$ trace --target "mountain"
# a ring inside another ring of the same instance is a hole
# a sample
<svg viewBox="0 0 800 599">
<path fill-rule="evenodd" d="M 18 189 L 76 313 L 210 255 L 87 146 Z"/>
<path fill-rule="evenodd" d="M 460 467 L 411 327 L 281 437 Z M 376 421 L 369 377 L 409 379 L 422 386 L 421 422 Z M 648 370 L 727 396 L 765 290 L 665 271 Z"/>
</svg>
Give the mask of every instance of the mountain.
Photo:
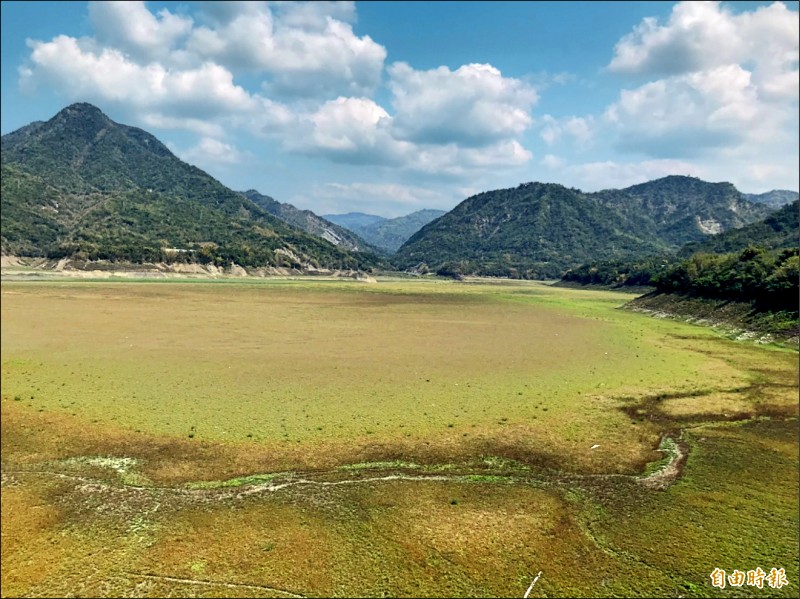
<svg viewBox="0 0 800 599">
<path fill-rule="evenodd" d="M 786 190 L 773 190 L 768 192 L 760 194 L 743 194 L 747 199 L 753 203 L 762 204 L 776 209 L 796 201 L 800 196 L 797 192 Z"/>
<path fill-rule="evenodd" d="M 656 237 L 668 246 L 676 248 L 690 241 L 698 241 L 730 229 L 737 228 L 765 217 L 772 211 L 765 206 L 751 203 L 731 183 L 709 183 L 694 177 L 680 176 L 668 176 L 663 178 L 619 190 L 605 190 L 589 195 L 605 205 L 628 217 L 634 224 L 639 234 Z"/>
<path fill-rule="evenodd" d="M 763 220 L 710 237 L 700 242 L 690 242 L 679 251 L 679 256 L 689 256 L 697 252 L 712 253 L 723 253 L 738 252 L 752 245 L 771 250 L 798 247 L 800 231 L 800 220 L 798 216 L 800 209 L 800 201 L 796 199 L 791 203 L 784 206 Z"/>
<path fill-rule="evenodd" d="M 373 245 L 389 252 L 395 252 L 415 233 L 426 224 L 445 214 L 442 210 L 424 209 L 404 216 L 388 219 L 382 217 L 360 213 L 351 213 L 343 215 L 331 215 L 325 218 L 338 223 L 356 233 Z"/>
<path fill-rule="evenodd" d="M 323 215 L 323 217 L 331 222 L 355 232 L 361 229 L 386 220 L 384 217 L 358 212 L 352 212 L 344 214 L 333 214 Z"/>
<path fill-rule="evenodd" d="M 631 233 L 631 226 L 625 219 L 579 191 L 554 184 L 528 183 L 515 188 L 485 192 L 464 200 L 450 212 L 425 226 L 408 240 L 395 255 L 395 263 L 408 269 L 424 262 L 433 271 L 529 278 L 544 278 L 557 277 L 570 266 L 582 263 L 592 256 L 602 255 L 608 258 L 625 256 L 640 251 L 658 251 L 662 245 Z"/>
<path fill-rule="evenodd" d="M 300 210 L 291 204 L 279 202 L 252 189 L 241 193 L 260 207 L 285 222 L 310 234 L 320 237 L 345 250 L 359 252 L 366 252 L 376 251 L 368 243 L 350 230 L 331 222 L 309 210 Z"/>
<path fill-rule="evenodd" d="M 231 190 L 200 169 L 182 161 L 152 135 L 140 129 L 116 123 L 91 104 L 78 103 L 65 108 L 47 122 L 36 122 L 1 137 L 2 196 L 1 250 L 7 254 L 133 261 L 194 261 L 224 265 L 347 268 L 368 268 L 374 264 L 374 256 L 347 252 L 327 242 L 288 225 L 248 199 Z"/>
<path fill-rule="evenodd" d="M 671 176 L 624 189 L 587 193 L 554 184 L 529 183 L 513 188 L 482 193 L 465 200 L 450 212 L 422 228 L 401 247 L 395 257 L 396 265 L 405 268 L 421 267 L 440 272 L 533 278 L 559 277 L 567 270 L 593 260 L 611 260 L 675 251 L 687 242 L 705 239 L 709 235 L 747 224 L 765 216 L 770 209 L 749 202 L 730 183 L 708 183 L 692 177 Z"/>
<path fill-rule="evenodd" d="M 698 255 L 700 263 L 710 261 L 702 257 L 711 254 L 729 256 L 729 262 L 736 263 L 740 258 L 730 258 L 731 254 L 739 256 L 745 251 L 747 256 L 766 253 L 773 256 L 777 265 L 792 253 L 797 254 L 798 248 L 800 200 L 793 203 L 785 206 L 763 220 L 713 236 L 701 242 L 691 242 L 683 246 L 677 253 L 635 257 L 619 260 L 592 260 L 581 266 L 567 271 L 561 279 L 566 283 L 584 285 L 599 285 L 618 288 L 630 286 L 653 286 L 686 259 Z"/>
</svg>

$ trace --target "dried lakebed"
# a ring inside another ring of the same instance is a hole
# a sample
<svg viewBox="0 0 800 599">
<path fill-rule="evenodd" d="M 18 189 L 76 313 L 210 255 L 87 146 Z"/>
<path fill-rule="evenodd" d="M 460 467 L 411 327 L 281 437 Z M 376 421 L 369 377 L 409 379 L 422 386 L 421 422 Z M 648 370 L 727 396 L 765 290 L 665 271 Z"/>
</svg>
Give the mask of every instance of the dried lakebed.
<svg viewBox="0 0 800 599">
<path fill-rule="evenodd" d="M 2 596 L 522 596 L 540 571 L 530 596 L 708 596 L 711 570 L 785 567 L 788 580 L 798 580 L 797 352 L 724 339 L 708 329 L 617 310 L 629 295 L 564 289 L 526 282 L 379 281 L 372 285 L 331 281 L 108 282 L 2 282 L 2 560 Z M 794 588 L 764 589 L 764 596 L 792 596 Z"/>
</svg>

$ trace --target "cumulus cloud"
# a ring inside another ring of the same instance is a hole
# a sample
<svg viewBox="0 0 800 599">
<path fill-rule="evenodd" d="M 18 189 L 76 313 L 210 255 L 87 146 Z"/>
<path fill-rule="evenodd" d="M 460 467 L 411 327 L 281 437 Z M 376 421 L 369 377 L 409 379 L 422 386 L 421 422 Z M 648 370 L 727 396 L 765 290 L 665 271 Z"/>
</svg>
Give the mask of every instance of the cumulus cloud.
<svg viewBox="0 0 800 599">
<path fill-rule="evenodd" d="M 543 116 L 541 120 L 542 128 L 540 136 L 548 145 L 552 145 L 566 136 L 572 138 L 580 148 L 587 147 L 593 137 L 594 121 L 592 116 L 582 117 L 573 116 L 562 118 L 556 118 L 548 114 Z"/>
<path fill-rule="evenodd" d="M 69 99 L 94 102 L 141 126 L 192 131 L 202 138 L 186 155 L 206 161 L 233 155 L 222 140 L 231 128 L 278 141 L 285 150 L 352 164 L 371 164 L 457 178 L 473 170 L 515 167 L 532 158 L 519 139 L 532 123 L 530 112 L 538 97 L 532 85 L 506 76 L 490 64 L 469 64 L 452 71 L 446 66 L 421 72 L 402 62 L 388 69 L 391 107 L 386 109 L 370 97 L 381 81 L 387 50 L 367 36 L 352 31 L 356 16 L 353 2 L 202 2 L 190 16 L 165 9 L 152 13 L 144 2 L 91 2 L 89 14 L 95 37 L 74 38 L 62 34 L 49 41 L 29 40 L 30 58 L 19 70 L 23 87 L 56 89 Z"/>
<path fill-rule="evenodd" d="M 788 71 L 797 71 L 798 36 L 798 16 L 780 2 L 736 15 L 718 2 L 680 2 L 674 7 L 668 22 L 660 26 L 655 18 L 647 18 L 630 34 L 621 39 L 615 48 L 615 54 L 608 68 L 613 72 L 662 76 L 711 69 L 724 65 L 752 62 L 756 72 L 767 80 L 773 76 L 779 76 Z"/>
<path fill-rule="evenodd" d="M 179 41 L 187 36 L 192 29 L 194 23 L 191 18 L 174 14 L 164 8 L 155 16 L 147 9 L 143 1 L 130 1 L 128 2 L 89 2 L 89 16 L 97 35 L 97 39 L 101 44 L 113 46 L 127 53 L 133 58 L 145 61 L 170 60 L 170 55 Z"/>
<path fill-rule="evenodd" d="M 637 152 L 657 158 L 677 158 L 703 156 L 712 152 L 727 159 L 749 155 L 755 158 L 776 147 L 784 148 L 782 160 L 797 160 L 798 42 L 798 16 L 779 2 L 751 11 L 734 14 L 718 2 L 682 2 L 676 4 L 667 23 L 662 25 L 652 18 L 645 19 L 633 32 L 619 41 L 608 69 L 615 73 L 653 79 L 634 88 L 622 90 L 617 101 L 609 106 L 604 116 L 611 134 L 617 135 L 617 148 Z"/>
<path fill-rule="evenodd" d="M 652 155 L 670 156 L 695 155 L 707 149 L 733 145 L 747 141 L 769 141 L 781 128 L 785 115 L 758 100 L 758 90 L 752 83 L 751 74 L 737 65 L 729 65 L 708 71 L 677 76 L 652 82 L 633 90 L 623 90 L 618 101 L 611 105 L 606 112 L 606 117 L 620 133 L 620 146 L 625 149 L 642 151 Z"/>
<path fill-rule="evenodd" d="M 227 14 L 228 18 L 211 26 L 196 26 L 186 44 L 186 50 L 206 60 L 213 60 L 234 69 L 246 69 L 268 73 L 270 78 L 265 85 L 270 92 L 295 96 L 329 96 L 342 93 L 351 94 L 369 93 L 379 84 L 386 54 L 385 48 L 367 36 L 356 36 L 350 24 L 335 17 L 351 17 L 354 9 L 346 4 L 343 8 L 334 3 L 282 3 L 273 8 L 265 4 L 250 7 L 237 14 Z"/>
<path fill-rule="evenodd" d="M 194 146 L 185 151 L 178 151 L 179 157 L 186 162 L 204 167 L 215 167 L 221 165 L 227 165 L 240 163 L 247 158 L 246 154 L 242 153 L 234 146 L 218 139 L 212 138 L 204 137 Z"/>
<path fill-rule="evenodd" d="M 390 134 L 391 118 L 383 108 L 369 98 L 350 98 L 341 97 L 326 103 L 317 110 L 302 117 L 301 134 L 288 138 L 285 145 L 288 149 L 314 155 L 324 155 L 338 161 L 361 164 L 398 164 L 402 162 L 402 155 L 408 150 L 407 145 L 397 142 Z"/>
<path fill-rule="evenodd" d="M 103 102 L 115 102 L 139 109 L 158 108 L 166 113 L 181 116 L 188 114 L 196 118 L 205 118 L 228 112 L 251 111 L 256 108 L 257 100 L 244 89 L 234 83 L 232 74 L 222 66 L 212 63 L 206 63 L 196 68 L 181 70 L 169 69 L 157 63 L 142 65 L 131 60 L 121 51 L 109 47 L 95 52 L 74 38 L 62 35 L 49 42 L 27 40 L 32 51 L 30 59 L 33 66 L 23 73 L 23 77 L 35 79 L 37 83 L 56 86 L 70 97 L 96 99 Z"/>
<path fill-rule="evenodd" d="M 538 99 L 534 89 L 519 79 L 503 77 L 499 70 L 488 64 L 469 64 L 452 71 L 445 66 L 425 71 L 416 70 L 401 62 L 392 65 L 388 70 L 390 78 L 389 85 L 393 95 L 392 103 L 396 111 L 395 134 L 398 138 L 413 142 L 442 144 L 453 143 L 475 147 L 487 146 L 500 140 L 522 134 L 533 123 L 529 111 Z"/>
<path fill-rule="evenodd" d="M 466 65 L 453 72 L 446 67 L 420 72 L 401 62 L 390 67 L 390 88 L 393 94 L 393 116 L 371 99 L 341 97 L 326 103 L 316 111 L 302 118 L 307 133 L 288 143 L 288 149 L 318 155 L 325 155 L 335 160 L 360 164 L 390 165 L 418 172 L 459 177 L 475 169 L 516 167 L 530 160 L 532 154 L 522 146 L 518 138 L 532 122 L 529 111 L 536 98 L 535 90 L 517 79 L 503 77 L 500 71 L 490 65 Z"/>
<path fill-rule="evenodd" d="M 38 53 L 24 71 L 29 83 L 36 79 L 63 83 L 54 60 L 42 61 L 43 55 L 68 50 L 70 58 L 78 59 L 78 65 L 70 69 L 71 74 L 91 79 L 91 74 L 80 71 L 92 65 L 91 57 L 117 57 L 121 67 L 133 65 L 159 73 L 167 70 L 170 79 L 177 80 L 182 72 L 193 73 L 211 64 L 228 73 L 247 72 L 261 77 L 265 88 L 272 94 L 287 94 L 293 97 L 330 98 L 342 94 L 369 93 L 380 83 L 387 50 L 367 36 L 356 36 L 350 23 L 355 14 L 353 3 L 283 3 L 231 2 L 203 4 L 198 20 L 162 9 L 154 15 L 142 1 L 128 2 L 94 2 L 89 5 L 90 18 L 96 37 L 77 39 L 61 35 L 49 42 L 35 41 L 30 42 Z"/>
</svg>

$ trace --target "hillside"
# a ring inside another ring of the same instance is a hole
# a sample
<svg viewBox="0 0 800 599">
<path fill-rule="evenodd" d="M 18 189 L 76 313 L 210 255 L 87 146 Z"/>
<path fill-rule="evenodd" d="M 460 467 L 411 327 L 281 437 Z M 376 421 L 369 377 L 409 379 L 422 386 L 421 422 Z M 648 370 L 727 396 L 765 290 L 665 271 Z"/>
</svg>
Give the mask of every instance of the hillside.
<svg viewBox="0 0 800 599">
<path fill-rule="evenodd" d="M 798 326 L 798 281 L 800 277 L 798 258 L 798 213 L 800 203 L 795 201 L 761 221 L 711 237 L 704 241 L 687 243 L 677 254 L 634 258 L 618 261 L 593 261 L 566 272 L 559 285 L 598 285 L 611 288 L 633 288 L 650 287 L 651 292 L 631 302 L 628 306 L 632 309 L 671 315 L 770 335 L 778 339 L 793 339 L 797 344 Z"/>
<path fill-rule="evenodd" d="M 428 223 L 445 214 L 442 210 L 423 209 L 404 216 L 389 219 L 377 216 L 360 213 L 350 213 L 342 215 L 331 215 L 327 218 L 353 231 L 375 246 L 389 252 L 395 252 L 415 233 Z"/>
<path fill-rule="evenodd" d="M 676 253 L 635 257 L 622 260 L 592 260 L 580 266 L 567 271 L 562 278 L 562 282 L 582 285 L 599 285 L 609 287 L 654 286 L 657 280 L 669 272 L 685 258 L 698 254 L 732 254 L 739 253 L 750 247 L 768 250 L 777 255 L 776 250 L 797 249 L 800 232 L 798 220 L 799 202 L 795 201 L 772 214 L 765 219 L 738 229 L 733 229 L 715 236 L 709 236 L 704 242 L 689 242 Z"/>
<path fill-rule="evenodd" d="M 220 265 L 315 267 L 340 268 L 369 268 L 375 261 L 374 257 L 346 252 L 323 240 L 289 226 L 196 167 L 181 161 L 152 135 L 140 129 L 113 122 L 95 106 L 83 103 L 67 107 L 48 121 L 33 123 L 2 137 L 2 250 L 4 254 L 132 261 L 195 261 Z"/>
<path fill-rule="evenodd" d="M 423 228 L 401 247 L 394 260 L 402 268 L 421 268 L 439 272 L 532 278 L 560 277 L 567 270 L 593 260 L 616 260 L 675 251 L 687 242 L 705 239 L 709 235 L 747 224 L 768 214 L 768 208 L 750 203 L 729 183 L 707 183 L 691 177 L 672 176 L 623 189 L 588 193 L 554 184 L 530 183 L 513 188 L 482 193 L 467 199 L 450 212 Z"/>
<path fill-rule="evenodd" d="M 754 245 L 767 249 L 776 249 L 797 247 L 799 242 L 798 237 L 800 226 L 798 215 L 800 211 L 800 201 L 796 200 L 787 204 L 763 220 L 707 238 L 701 242 L 693 242 L 686 245 L 680 250 L 679 255 L 688 256 L 696 252 L 717 253 L 724 253 L 740 251 L 750 245 Z"/>
<path fill-rule="evenodd" d="M 300 210 L 291 204 L 278 202 L 271 197 L 252 189 L 241 193 L 260 207 L 285 222 L 310 234 L 320 237 L 345 250 L 359 252 L 374 252 L 375 248 L 371 247 L 368 243 L 350 230 L 331 222 L 309 210 Z"/>
<path fill-rule="evenodd" d="M 584 262 L 591 256 L 620 257 L 640 251 L 658 251 L 662 246 L 629 232 L 633 227 L 623 217 L 611 214 L 609 210 L 579 191 L 554 184 L 528 183 L 515 188 L 485 192 L 467 199 L 445 215 L 425 226 L 402 246 L 394 259 L 399 266 L 413 268 L 424 262 L 431 271 L 529 278 L 549 278 L 558 276 L 569 267 Z"/>
<path fill-rule="evenodd" d="M 709 183 L 693 177 L 679 176 L 668 176 L 663 178 L 619 190 L 606 190 L 589 195 L 604 205 L 614 209 L 630 219 L 639 234 L 656 237 L 663 243 L 676 249 L 686 243 L 705 239 L 710 235 L 715 235 L 734 228 L 738 228 L 767 216 L 771 211 L 768 207 L 750 202 L 731 183 Z"/>
</svg>

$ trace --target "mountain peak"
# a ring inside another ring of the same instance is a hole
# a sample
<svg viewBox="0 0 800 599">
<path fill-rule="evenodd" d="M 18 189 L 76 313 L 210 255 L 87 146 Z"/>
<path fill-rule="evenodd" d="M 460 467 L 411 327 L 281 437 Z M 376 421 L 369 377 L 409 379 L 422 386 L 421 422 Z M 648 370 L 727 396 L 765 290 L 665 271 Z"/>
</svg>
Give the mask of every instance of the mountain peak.
<svg viewBox="0 0 800 599">
<path fill-rule="evenodd" d="M 105 116 L 100 109 L 92 104 L 85 102 L 78 102 L 70 105 L 61 110 L 58 114 L 68 113 L 67 114 L 78 112 L 78 113 L 93 114 L 99 114 Z"/>
<path fill-rule="evenodd" d="M 53 117 L 52 121 L 58 121 L 78 119 L 83 120 L 96 120 L 100 121 L 111 122 L 108 116 L 103 113 L 100 109 L 93 105 L 85 102 L 80 102 L 69 105 L 63 109 Z"/>
<path fill-rule="evenodd" d="M 45 124 L 45 128 L 65 132 L 69 135 L 86 143 L 90 142 L 103 131 L 116 127 L 115 123 L 97 107 L 88 103 L 83 102 L 71 104 L 59 112 Z"/>
</svg>

